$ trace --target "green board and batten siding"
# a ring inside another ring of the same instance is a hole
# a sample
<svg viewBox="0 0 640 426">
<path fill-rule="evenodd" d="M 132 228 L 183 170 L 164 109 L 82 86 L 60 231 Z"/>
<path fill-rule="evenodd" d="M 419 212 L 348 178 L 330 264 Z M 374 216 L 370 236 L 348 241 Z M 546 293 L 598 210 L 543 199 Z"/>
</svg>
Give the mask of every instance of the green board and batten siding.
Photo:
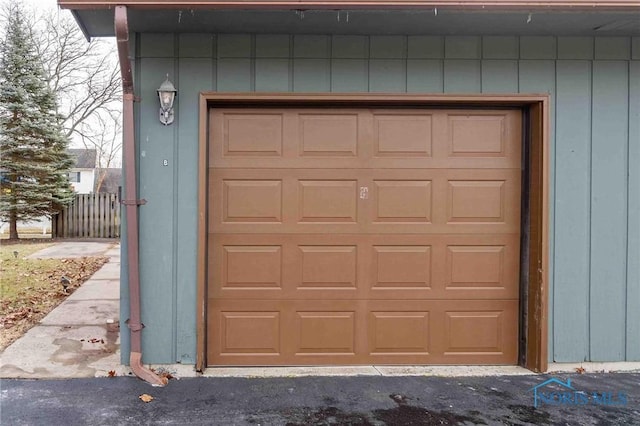
<svg viewBox="0 0 640 426">
<path fill-rule="evenodd" d="M 148 203 L 140 208 L 140 261 L 143 298 L 144 360 L 151 363 L 195 363 L 196 333 L 196 258 L 197 224 L 198 95 L 201 91 L 483 93 L 551 93 L 550 210 L 550 361 L 640 361 L 640 38 L 453 36 L 403 36 L 196 34 L 144 34 L 134 36 L 136 92 L 142 99 L 136 109 L 140 194 Z M 166 128 L 158 122 L 158 104 L 155 91 L 168 72 L 178 89 L 176 124 Z M 126 282 L 123 278 L 122 305 L 125 319 L 128 308 Z M 129 344 L 127 332 L 122 334 L 123 362 L 127 360 Z"/>
</svg>

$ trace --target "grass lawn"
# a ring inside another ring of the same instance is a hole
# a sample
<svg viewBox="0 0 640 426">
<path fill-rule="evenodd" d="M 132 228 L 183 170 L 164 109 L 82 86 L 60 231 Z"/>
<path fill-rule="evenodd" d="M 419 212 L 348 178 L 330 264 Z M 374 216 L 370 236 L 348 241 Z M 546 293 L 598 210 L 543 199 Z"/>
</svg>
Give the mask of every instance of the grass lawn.
<svg viewBox="0 0 640 426">
<path fill-rule="evenodd" d="M 29 255 L 53 244 L 35 240 L 27 242 L 10 243 L 3 240 L 0 246 L 0 350 L 4 349 L 42 319 L 47 314 L 100 268 L 109 259 L 105 257 L 88 257 L 69 259 L 25 259 Z M 60 281 L 62 276 L 67 277 L 71 283 L 65 293 Z"/>
</svg>

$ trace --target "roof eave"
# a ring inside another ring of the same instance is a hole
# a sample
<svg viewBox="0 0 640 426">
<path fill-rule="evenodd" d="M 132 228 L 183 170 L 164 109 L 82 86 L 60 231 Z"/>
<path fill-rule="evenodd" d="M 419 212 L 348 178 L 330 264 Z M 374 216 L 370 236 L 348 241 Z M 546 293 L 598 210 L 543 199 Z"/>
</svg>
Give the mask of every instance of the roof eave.
<svg viewBox="0 0 640 426">
<path fill-rule="evenodd" d="M 362 9 L 435 8 L 444 9 L 467 10 L 475 9 L 496 11 L 523 10 L 542 10 L 575 11 L 585 10 L 598 11 L 623 11 L 627 10 L 636 12 L 640 10 L 640 0 L 538 0 L 492 0 L 488 1 L 472 0 L 298 0 L 218 0 L 214 1 L 172 0 L 165 1 L 139 0 L 58 0 L 59 7 L 76 10 L 85 9 L 110 9 L 120 5 L 135 8 L 158 9 L 278 9 Z"/>
</svg>

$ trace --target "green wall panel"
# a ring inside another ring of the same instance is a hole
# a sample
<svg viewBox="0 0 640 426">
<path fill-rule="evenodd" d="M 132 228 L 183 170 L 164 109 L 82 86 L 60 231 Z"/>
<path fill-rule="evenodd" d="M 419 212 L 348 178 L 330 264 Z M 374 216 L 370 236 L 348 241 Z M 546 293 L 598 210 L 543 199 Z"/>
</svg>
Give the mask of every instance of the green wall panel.
<svg viewBox="0 0 640 426">
<path fill-rule="evenodd" d="M 250 35 L 242 34 L 222 34 L 217 37 L 217 53 L 219 58 L 247 58 L 251 57 L 252 51 L 252 38 Z"/>
<path fill-rule="evenodd" d="M 369 63 L 369 91 L 374 92 L 406 92 L 406 61 L 391 59 L 371 59 Z"/>
<path fill-rule="evenodd" d="M 589 340 L 588 320 L 589 316 L 589 256 L 590 208 L 591 118 L 591 61 L 557 61 L 557 88 L 556 155 L 556 164 L 563 165 L 556 170 L 555 199 L 555 246 L 556 260 L 554 264 L 554 304 L 557 308 L 554 312 L 554 360 L 561 362 L 587 359 Z M 565 326 L 572 323 L 572 327 Z"/>
<path fill-rule="evenodd" d="M 593 66 L 593 104 L 592 135 L 591 250 L 590 335 L 590 359 L 594 361 L 616 361 L 625 359 L 625 334 L 617 331 L 625 329 L 626 296 L 627 216 L 628 85 L 628 63 L 620 61 L 594 61 Z"/>
<path fill-rule="evenodd" d="M 250 91 L 252 87 L 251 59 L 227 58 L 222 58 L 217 61 L 217 90 L 224 92 L 233 92 Z"/>
<path fill-rule="evenodd" d="M 216 55 L 215 51 L 216 39 L 215 35 L 209 34 L 192 34 L 189 33 L 185 34 L 179 34 L 179 40 L 178 55 L 182 58 L 210 58 Z"/>
<path fill-rule="evenodd" d="M 139 258 L 142 306 L 142 321 L 145 325 L 143 336 L 144 360 L 150 363 L 175 361 L 175 278 L 175 239 L 176 235 L 175 198 L 175 152 L 174 147 L 176 126 L 163 126 L 158 119 L 158 104 L 156 90 L 165 78 L 166 74 L 174 75 L 175 63 L 174 58 L 141 58 L 140 63 L 141 70 L 140 89 L 140 128 L 138 168 L 139 178 L 139 197 L 148 201 L 139 208 L 140 252 Z"/>
<path fill-rule="evenodd" d="M 370 36 L 370 58 L 381 59 L 392 59 L 407 58 L 407 39 L 403 36 Z"/>
<path fill-rule="evenodd" d="M 555 89 L 555 60 L 519 60 L 519 93 L 533 93 L 550 94 L 549 135 L 549 199 L 554 201 L 555 179 Z M 549 340 L 548 344 L 549 360 L 553 359 L 555 329 L 553 327 L 556 308 L 565 310 L 565 307 L 555 305 L 553 296 L 555 284 L 553 274 L 555 261 L 554 244 L 554 214 L 555 202 L 549 202 L 549 230 L 550 234 L 549 245 L 549 316 L 548 320 L 549 326 Z"/>
<path fill-rule="evenodd" d="M 627 305 L 626 309 L 627 317 L 627 337 L 626 360 L 640 360 L 640 61 L 631 61 L 629 71 L 629 138 L 628 163 L 629 167 L 628 182 L 628 228 L 627 275 Z"/>
<path fill-rule="evenodd" d="M 407 62 L 407 92 L 442 93 L 444 89 L 443 72 L 443 60 L 421 59 L 409 59 Z"/>
<path fill-rule="evenodd" d="M 595 40 L 595 60 L 625 60 L 630 59 L 631 49 L 631 40 L 627 37 L 597 37 Z"/>
<path fill-rule="evenodd" d="M 175 54 L 174 46 L 175 36 L 174 34 L 145 33 L 140 35 L 140 45 L 139 45 L 141 57 L 150 58 L 173 58 Z"/>
<path fill-rule="evenodd" d="M 556 37 L 550 36 L 528 36 L 526 37 L 520 37 L 520 59 L 556 59 Z"/>
<path fill-rule="evenodd" d="M 518 37 L 512 36 L 484 36 L 482 39 L 482 55 L 484 59 L 519 59 L 519 41 Z"/>
<path fill-rule="evenodd" d="M 289 58 L 290 54 L 290 49 L 291 37 L 287 35 L 272 35 L 260 34 L 255 36 L 255 54 L 256 58 Z"/>
<path fill-rule="evenodd" d="M 198 163 L 199 153 L 198 127 L 199 121 L 199 92 L 213 90 L 213 76 L 215 63 L 208 58 L 196 59 L 180 59 L 178 73 L 179 103 L 177 107 L 178 116 L 176 125 L 177 135 L 174 166 L 177 177 L 175 184 L 177 190 L 175 195 L 177 228 L 175 246 L 175 281 L 177 306 L 176 319 L 176 361 L 187 364 L 195 364 L 196 340 L 196 318 L 194 314 L 197 305 L 196 290 L 194 283 L 194 272 L 197 267 L 197 260 L 194 254 L 194 249 L 197 245 L 197 202 L 194 202 L 193 191 L 186 188 L 198 188 L 198 168 L 193 166 Z M 198 81 L 198 85 L 191 84 Z"/>
<path fill-rule="evenodd" d="M 293 56 L 296 58 L 330 58 L 331 37 L 320 35 L 295 35 L 293 43 Z"/>
<path fill-rule="evenodd" d="M 483 93 L 518 93 L 518 62 L 514 60 L 483 60 L 481 63 L 481 85 Z"/>
<path fill-rule="evenodd" d="M 289 59 L 280 59 L 267 58 L 263 59 L 255 59 L 255 91 L 274 92 L 286 92 L 290 90 L 289 85 Z"/>
<path fill-rule="evenodd" d="M 348 35 L 334 35 L 332 38 L 332 58 L 343 58 L 347 59 L 364 58 L 369 58 L 369 42 L 368 37 L 364 36 Z"/>
<path fill-rule="evenodd" d="M 330 91 L 330 59 L 294 59 L 293 64 L 293 90 L 297 92 L 326 92 Z"/>
<path fill-rule="evenodd" d="M 409 36 L 407 41 L 408 45 L 408 57 L 418 59 L 439 59 L 444 58 L 444 37 L 440 36 Z"/>
<path fill-rule="evenodd" d="M 476 60 L 460 60 L 455 59 L 451 60 L 444 60 L 444 93 L 479 93 L 481 90 L 481 71 L 480 62 Z"/>
<path fill-rule="evenodd" d="M 590 60 L 594 57 L 594 37 L 560 37 L 558 40 L 558 59 L 577 60 L 581 59 Z"/>
<path fill-rule="evenodd" d="M 450 59 L 479 59 L 481 56 L 481 41 L 480 37 L 470 36 L 449 36 L 445 38 L 445 58 Z"/>
<path fill-rule="evenodd" d="M 333 59 L 331 65 L 331 90 L 334 92 L 366 92 L 369 86 L 368 77 L 368 60 L 362 59 Z"/>
</svg>

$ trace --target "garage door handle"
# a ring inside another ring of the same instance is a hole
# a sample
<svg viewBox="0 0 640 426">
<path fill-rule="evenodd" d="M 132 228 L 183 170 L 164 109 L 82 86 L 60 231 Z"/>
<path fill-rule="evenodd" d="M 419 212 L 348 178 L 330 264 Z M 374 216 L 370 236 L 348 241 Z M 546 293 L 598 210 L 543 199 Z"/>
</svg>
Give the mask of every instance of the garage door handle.
<svg viewBox="0 0 640 426">
<path fill-rule="evenodd" d="M 364 186 L 360 187 L 360 199 L 368 199 L 368 187 Z"/>
</svg>

